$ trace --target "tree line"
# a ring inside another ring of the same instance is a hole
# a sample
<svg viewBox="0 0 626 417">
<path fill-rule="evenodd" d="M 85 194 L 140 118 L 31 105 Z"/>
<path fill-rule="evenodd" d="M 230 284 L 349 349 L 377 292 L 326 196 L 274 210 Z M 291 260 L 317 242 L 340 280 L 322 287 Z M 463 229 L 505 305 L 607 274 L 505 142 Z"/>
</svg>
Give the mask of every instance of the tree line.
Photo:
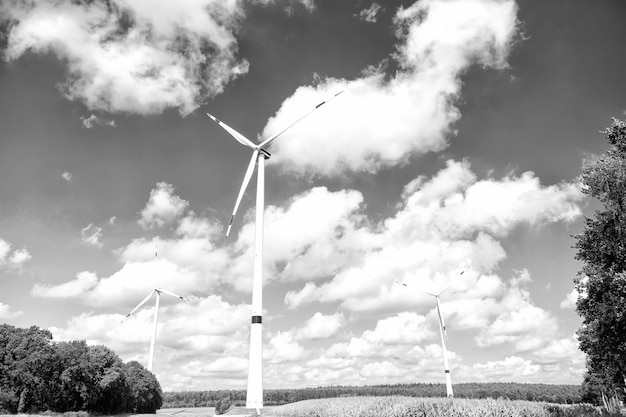
<svg viewBox="0 0 626 417">
<path fill-rule="evenodd" d="M 379 385 L 367 386 L 336 386 L 295 389 L 270 389 L 264 391 L 264 404 L 268 406 L 285 404 L 304 400 L 330 398 L 346 396 L 388 396 L 395 395 L 417 397 L 446 397 L 445 384 L 437 384 L 417 383 L 415 384 Z M 462 398 L 499 398 L 569 404 L 581 402 L 581 394 L 579 385 L 524 384 L 520 383 L 463 383 L 454 385 L 455 397 Z M 228 398 L 236 405 L 245 405 L 245 390 L 215 390 L 213 391 L 195 391 L 165 392 L 163 408 L 214 407 L 223 399 Z"/>
<path fill-rule="evenodd" d="M 102 414 L 133 413 L 154 413 L 162 404 L 162 392 L 156 377 L 136 361 L 125 363 L 112 351 L 104 346 L 89 346 L 83 341 L 53 342 L 51 333 L 35 326 L 26 329 L 3 324 L 0 327 L 0 414 L 15 413 L 86 411 Z"/>
<path fill-rule="evenodd" d="M 626 122 L 614 118 L 612 124 L 603 132 L 610 146 L 605 154 L 587 160 L 582 167 L 581 175 L 582 191 L 597 200 L 600 204 L 592 217 L 585 217 L 584 231 L 575 236 L 576 259 L 584 263 L 574 282 L 579 295 L 576 308 L 584 323 L 578 331 L 581 350 L 586 354 L 587 371 L 582 385 L 583 395 L 587 401 L 604 404 L 608 408 L 609 403 L 619 404 L 626 399 L 626 172 Z"/>
</svg>

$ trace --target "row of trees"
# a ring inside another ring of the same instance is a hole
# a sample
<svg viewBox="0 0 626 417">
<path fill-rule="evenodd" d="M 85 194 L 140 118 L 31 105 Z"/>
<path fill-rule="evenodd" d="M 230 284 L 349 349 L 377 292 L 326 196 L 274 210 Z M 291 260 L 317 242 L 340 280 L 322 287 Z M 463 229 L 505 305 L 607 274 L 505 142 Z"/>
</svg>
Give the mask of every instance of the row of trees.
<svg viewBox="0 0 626 417">
<path fill-rule="evenodd" d="M 87 346 L 84 341 L 77 341 L 53 343 L 51 333 L 35 326 L 25 329 L 3 324 L 0 327 L 0 413 L 23 413 L 49 411 L 61 412 L 86 410 L 91 412 L 112 414 L 128 412 L 141 413 L 154 413 L 162 404 L 162 393 L 156 377 L 135 360 L 124 364 L 114 352 L 103 346 Z"/>
<path fill-rule="evenodd" d="M 587 371 L 583 384 L 583 399 L 598 404 L 604 399 L 624 400 L 626 369 L 626 123 L 614 118 L 612 125 L 604 131 L 611 148 L 603 155 L 583 165 L 581 176 L 583 192 L 597 199 L 601 208 L 595 211 L 594 216 L 585 218 L 584 232 L 575 236 L 576 258 L 584 263 L 575 282 L 579 295 L 577 311 L 584 321 L 578 332 L 581 350 L 587 354 Z"/>
<path fill-rule="evenodd" d="M 304 400 L 348 396 L 386 396 L 397 395 L 419 397 L 446 397 L 445 384 L 399 384 L 393 385 L 359 386 L 338 386 L 296 389 L 277 389 L 264 391 L 264 404 L 269 405 L 280 405 Z M 579 403 L 581 399 L 580 387 L 575 385 L 520 384 L 516 383 L 466 383 L 455 385 L 455 396 L 462 398 L 505 398 L 513 400 L 520 400 L 541 401 L 559 403 Z M 164 407 L 168 408 L 189 407 L 205 407 L 216 406 L 223 399 L 228 397 L 233 404 L 245 404 L 245 390 L 218 390 L 216 391 L 196 391 L 168 392 L 164 393 Z"/>
</svg>

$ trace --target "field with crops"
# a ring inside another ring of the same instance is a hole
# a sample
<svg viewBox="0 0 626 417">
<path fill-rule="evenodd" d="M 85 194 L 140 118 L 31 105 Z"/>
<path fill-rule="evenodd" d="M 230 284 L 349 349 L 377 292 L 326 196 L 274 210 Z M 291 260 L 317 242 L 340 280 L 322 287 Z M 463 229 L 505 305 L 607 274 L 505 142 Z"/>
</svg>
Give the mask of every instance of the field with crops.
<svg viewBox="0 0 626 417">
<path fill-rule="evenodd" d="M 570 406 L 524 401 L 515 401 L 499 399 L 465 399 L 398 397 L 350 397 L 313 400 L 308 400 L 276 407 L 270 412 L 274 416 L 297 417 L 579 417 L 598 417 L 602 415 L 596 408 L 586 405 L 578 405 Z"/>
</svg>

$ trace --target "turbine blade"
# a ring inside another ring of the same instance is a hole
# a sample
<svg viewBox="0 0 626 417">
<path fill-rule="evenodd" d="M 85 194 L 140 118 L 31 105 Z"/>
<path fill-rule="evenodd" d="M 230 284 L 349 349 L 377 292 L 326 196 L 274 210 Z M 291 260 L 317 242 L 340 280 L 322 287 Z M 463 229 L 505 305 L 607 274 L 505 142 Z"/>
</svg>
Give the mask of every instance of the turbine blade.
<svg viewBox="0 0 626 417">
<path fill-rule="evenodd" d="M 259 148 L 263 148 L 268 145 L 279 136 L 312 113 L 323 105 L 329 102 L 339 95 L 345 91 L 342 90 L 331 97 L 320 103 L 296 120 L 286 127 L 286 128 L 261 142 L 258 146 Z"/>
<path fill-rule="evenodd" d="M 234 207 L 224 240 L 224 244 L 226 242 L 229 236 L 234 218 L 237 212 L 242 199 L 245 192 L 250 181 L 256 162 L 259 151 L 255 149 L 250 160 L 248 167 L 246 172 Z"/>
<path fill-rule="evenodd" d="M 446 291 L 451 284 L 452 283 L 449 283 L 443 287 L 436 295 L 438 296 L 442 294 L 445 290 Z"/>
<path fill-rule="evenodd" d="M 159 292 L 175 297 L 185 301 L 189 301 L 187 298 L 180 296 L 170 291 L 163 289 L 158 289 Z"/>
<path fill-rule="evenodd" d="M 127 314 L 127 316 L 122 320 L 124 321 L 144 305 L 151 297 L 154 294 L 155 290 L 154 290 L 150 292 L 149 295 L 144 298 L 131 312 Z"/>
<path fill-rule="evenodd" d="M 258 148 L 255 144 L 243 135 L 221 121 L 214 116 L 206 112 L 207 115 L 239 142 L 244 145 L 254 149 Z"/>
<path fill-rule="evenodd" d="M 422 290 L 421 292 L 422 292 L 428 295 L 436 297 L 439 295 L 426 291 Z"/>
</svg>

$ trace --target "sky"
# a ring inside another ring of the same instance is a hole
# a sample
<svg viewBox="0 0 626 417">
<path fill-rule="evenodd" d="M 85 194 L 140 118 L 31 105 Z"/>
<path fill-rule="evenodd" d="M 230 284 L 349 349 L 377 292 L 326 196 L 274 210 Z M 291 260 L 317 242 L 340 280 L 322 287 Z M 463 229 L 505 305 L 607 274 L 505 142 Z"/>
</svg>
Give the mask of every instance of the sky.
<svg viewBox="0 0 626 417">
<path fill-rule="evenodd" d="M 0 322 L 22 327 L 34 325 L 50 330 L 55 340 L 81 340 L 110 347 L 124 359 L 147 363 L 154 307 L 151 301 L 128 320 L 119 323 L 156 285 L 189 298 L 189 302 L 162 295 L 154 370 L 164 390 L 246 389 L 254 232 L 254 179 L 245 196 L 228 242 L 223 238 L 251 153 L 206 116 L 207 111 L 254 141 L 272 135 L 334 93 L 345 91 L 270 144 L 266 172 L 263 305 L 264 387 L 277 388 L 445 381 L 434 298 L 422 293 L 448 287 L 441 298 L 453 382 L 504 382 L 581 383 L 586 366 L 575 333 L 581 322 L 575 311 L 573 280 L 582 265 L 574 259 L 573 237 L 598 205 L 582 194 L 578 176 L 583 162 L 606 151 L 608 144 L 601 131 L 626 112 L 623 45 L 626 4 L 619 0 L 378 0 L 112 0 L 108 1 L 10 0 L 0 4 Z"/>
</svg>

